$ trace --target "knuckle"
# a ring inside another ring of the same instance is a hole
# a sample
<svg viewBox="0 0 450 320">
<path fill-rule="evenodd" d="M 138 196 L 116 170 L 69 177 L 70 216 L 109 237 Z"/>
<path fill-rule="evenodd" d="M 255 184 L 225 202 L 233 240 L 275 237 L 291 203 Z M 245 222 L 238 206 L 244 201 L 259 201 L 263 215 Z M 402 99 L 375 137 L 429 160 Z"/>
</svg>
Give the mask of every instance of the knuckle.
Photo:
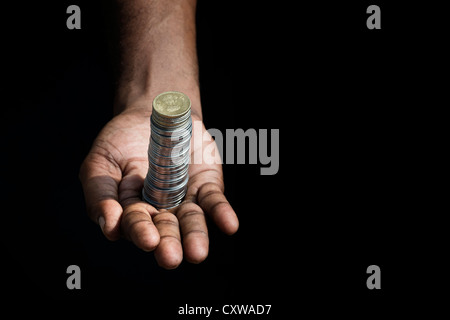
<svg viewBox="0 0 450 320">
<path fill-rule="evenodd" d="M 199 203 L 203 203 L 204 201 L 212 196 L 224 196 L 223 194 L 223 190 L 217 185 L 213 183 L 210 183 L 206 184 L 200 188 L 199 193 L 198 199 Z"/>
<path fill-rule="evenodd" d="M 208 182 L 206 183 L 205 183 L 199 187 L 199 193 L 214 191 L 223 192 L 223 186 L 220 184 L 213 182 Z"/>
<path fill-rule="evenodd" d="M 176 216 L 173 214 L 168 212 L 166 213 L 160 213 L 156 215 L 153 219 L 155 225 L 162 225 L 162 224 L 175 226 L 178 227 L 178 220 Z"/>
<path fill-rule="evenodd" d="M 200 206 L 193 202 L 184 202 L 179 208 L 176 213 L 176 215 L 180 221 L 184 216 L 187 216 L 193 213 L 196 213 L 203 214 L 203 212 Z"/>
</svg>

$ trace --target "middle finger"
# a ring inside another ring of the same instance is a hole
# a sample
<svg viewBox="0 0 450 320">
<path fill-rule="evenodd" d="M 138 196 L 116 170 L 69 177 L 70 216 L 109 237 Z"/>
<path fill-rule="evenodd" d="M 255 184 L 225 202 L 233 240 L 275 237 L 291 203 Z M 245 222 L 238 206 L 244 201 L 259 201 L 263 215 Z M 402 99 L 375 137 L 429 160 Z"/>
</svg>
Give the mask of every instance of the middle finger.
<svg viewBox="0 0 450 320">
<path fill-rule="evenodd" d="M 159 265 L 167 269 L 174 269 L 180 264 L 183 258 L 183 254 L 178 220 L 174 214 L 166 210 L 162 210 L 153 217 L 153 221 L 160 234 L 160 242 L 155 251 L 155 257 Z"/>
</svg>

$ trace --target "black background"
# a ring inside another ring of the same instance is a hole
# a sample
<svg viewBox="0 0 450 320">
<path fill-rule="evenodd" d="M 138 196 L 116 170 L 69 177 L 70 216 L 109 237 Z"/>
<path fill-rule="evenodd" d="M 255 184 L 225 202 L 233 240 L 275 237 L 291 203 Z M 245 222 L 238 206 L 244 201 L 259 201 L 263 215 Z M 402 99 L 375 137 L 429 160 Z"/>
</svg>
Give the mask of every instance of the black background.
<svg viewBox="0 0 450 320">
<path fill-rule="evenodd" d="M 418 249 L 407 225 L 413 221 L 412 209 L 420 206 L 416 193 L 417 175 L 410 174 L 416 167 L 413 149 L 419 135 L 416 110 L 410 102 L 421 103 L 417 74 L 424 70 L 421 51 L 431 38 L 425 36 L 423 26 L 415 23 L 408 6 L 384 1 L 291 3 L 250 1 L 200 1 L 197 14 L 198 44 L 203 112 L 206 128 L 280 129 L 280 170 L 275 176 L 260 176 L 260 165 L 224 165 L 226 195 L 240 218 L 240 228 L 236 236 L 226 236 L 210 223 L 210 255 L 200 266 L 183 262 L 179 268 L 169 271 L 159 268 L 152 254 L 142 252 L 127 241 L 109 242 L 87 217 L 78 173 L 79 167 L 99 131 L 112 116 L 113 76 L 107 38 L 112 26 L 100 1 L 21 2 L 2 6 L 3 59 L 2 118 L 2 193 L 4 206 L 2 223 L 3 275 L 10 297 L 81 299 L 144 299 L 155 308 L 161 305 L 154 300 L 162 300 L 171 306 L 166 313 L 176 313 L 177 306 L 186 303 L 248 303 L 273 304 L 273 314 L 313 302 L 332 304 L 349 312 L 360 306 L 373 311 L 394 303 L 409 281 L 405 268 L 415 262 L 409 251 Z M 371 4 L 380 5 L 382 13 L 382 30 L 368 30 L 366 8 Z M 382 290 L 368 290 L 366 268 L 373 263 L 381 267 Z M 81 266 L 82 290 L 68 290 L 66 268 L 72 264 Z M 81 7 L 81 30 L 68 30 L 66 9 L 72 3 Z"/>
</svg>

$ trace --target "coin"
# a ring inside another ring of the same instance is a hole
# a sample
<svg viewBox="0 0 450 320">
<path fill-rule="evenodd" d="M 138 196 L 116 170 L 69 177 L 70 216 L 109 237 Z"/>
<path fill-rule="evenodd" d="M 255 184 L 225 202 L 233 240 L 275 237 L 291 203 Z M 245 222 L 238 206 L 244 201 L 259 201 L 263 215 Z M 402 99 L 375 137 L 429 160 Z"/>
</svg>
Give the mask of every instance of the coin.
<svg viewBox="0 0 450 320">
<path fill-rule="evenodd" d="M 192 131 L 192 123 L 190 109 L 191 103 L 188 97 L 184 94 L 180 92 L 171 91 L 162 93 L 155 98 L 153 102 L 153 111 L 150 120 L 151 134 L 149 142 L 148 153 L 149 166 L 142 192 L 142 198 L 147 202 L 159 209 L 169 209 L 175 207 L 180 204 L 186 193 L 189 176 L 188 173 L 190 158 L 190 142 Z"/>
<path fill-rule="evenodd" d="M 187 113 L 188 110 L 190 110 L 191 104 L 190 100 L 184 93 L 173 91 L 165 92 L 160 94 L 154 99 L 153 104 L 153 109 L 160 115 L 164 117 L 178 117 L 178 118 Z"/>
</svg>

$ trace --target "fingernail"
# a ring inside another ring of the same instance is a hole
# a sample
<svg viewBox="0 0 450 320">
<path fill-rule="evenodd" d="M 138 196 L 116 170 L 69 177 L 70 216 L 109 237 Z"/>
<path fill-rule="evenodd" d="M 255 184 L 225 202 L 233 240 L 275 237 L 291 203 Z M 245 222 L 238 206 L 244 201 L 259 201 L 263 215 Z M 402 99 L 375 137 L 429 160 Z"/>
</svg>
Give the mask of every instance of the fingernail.
<svg viewBox="0 0 450 320">
<path fill-rule="evenodd" d="M 103 216 L 101 216 L 98 218 L 98 222 L 100 226 L 100 227 L 102 230 L 103 232 L 105 224 L 105 220 Z"/>
</svg>

